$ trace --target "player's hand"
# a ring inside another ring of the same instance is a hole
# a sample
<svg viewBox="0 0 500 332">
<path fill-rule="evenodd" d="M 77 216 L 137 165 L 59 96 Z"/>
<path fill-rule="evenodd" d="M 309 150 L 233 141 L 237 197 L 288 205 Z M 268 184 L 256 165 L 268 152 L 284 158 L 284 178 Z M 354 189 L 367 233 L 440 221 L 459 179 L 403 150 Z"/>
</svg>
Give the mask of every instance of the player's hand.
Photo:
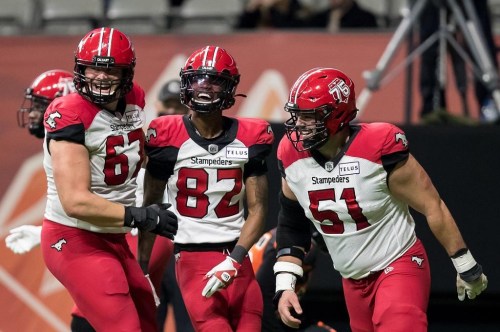
<svg viewBox="0 0 500 332">
<path fill-rule="evenodd" d="M 6 237 L 5 241 L 7 247 L 17 254 L 23 254 L 31 251 L 34 247 L 39 245 L 41 240 L 41 232 L 42 228 L 41 226 L 27 225 L 22 225 L 9 231 L 10 234 Z"/>
<path fill-rule="evenodd" d="M 480 275 L 480 277 L 473 281 L 467 282 L 460 278 L 460 274 L 457 274 L 457 281 L 456 283 L 457 287 L 458 299 L 462 302 L 465 298 L 465 294 L 470 300 L 474 299 L 483 291 L 487 288 L 488 281 L 487 277 L 483 274 Z"/>
<path fill-rule="evenodd" d="M 205 279 L 210 278 L 202 292 L 202 296 L 208 298 L 214 294 L 218 290 L 225 288 L 232 283 L 234 278 L 237 277 L 238 269 L 242 266 L 228 255 L 225 260 L 213 268 L 205 275 Z"/>
<path fill-rule="evenodd" d="M 160 307 L 159 306 L 161 302 L 158 296 L 155 288 L 150 278 L 149 274 L 146 274 L 145 276 L 147 280 L 148 281 L 151 288 L 155 303 L 156 307 Z"/>
<path fill-rule="evenodd" d="M 292 328 L 299 328 L 301 321 L 298 317 L 300 317 L 303 313 L 297 294 L 292 290 L 284 290 L 279 300 L 278 305 L 278 312 L 283 323 L 288 326 Z"/>
<path fill-rule="evenodd" d="M 147 207 L 125 207 L 125 211 L 124 226 L 135 227 L 142 231 L 147 231 L 172 239 L 177 232 L 178 226 L 177 218 L 175 214 L 167 209 L 172 205 L 170 204 L 154 204 Z"/>
</svg>

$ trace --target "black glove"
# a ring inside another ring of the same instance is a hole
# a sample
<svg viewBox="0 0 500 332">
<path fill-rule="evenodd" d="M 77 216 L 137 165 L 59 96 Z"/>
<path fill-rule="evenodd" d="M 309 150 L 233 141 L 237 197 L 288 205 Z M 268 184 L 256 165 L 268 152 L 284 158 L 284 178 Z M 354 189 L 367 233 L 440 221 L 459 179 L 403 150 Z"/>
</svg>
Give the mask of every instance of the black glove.
<svg viewBox="0 0 500 332">
<path fill-rule="evenodd" d="M 147 207 L 125 207 L 125 211 L 124 226 L 135 227 L 142 231 L 147 231 L 172 239 L 177 232 L 178 226 L 177 218 L 175 214 L 167 209 L 172 205 L 170 204 L 154 204 Z"/>
</svg>

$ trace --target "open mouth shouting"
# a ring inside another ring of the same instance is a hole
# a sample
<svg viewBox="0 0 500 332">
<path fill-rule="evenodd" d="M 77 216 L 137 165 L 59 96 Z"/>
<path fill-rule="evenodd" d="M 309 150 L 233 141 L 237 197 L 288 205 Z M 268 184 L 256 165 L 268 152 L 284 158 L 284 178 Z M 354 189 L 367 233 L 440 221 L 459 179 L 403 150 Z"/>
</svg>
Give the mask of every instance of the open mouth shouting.
<svg viewBox="0 0 500 332">
<path fill-rule="evenodd" d="M 200 104 L 209 104 L 218 102 L 220 99 L 217 92 L 203 91 L 196 91 L 192 100 Z"/>
</svg>

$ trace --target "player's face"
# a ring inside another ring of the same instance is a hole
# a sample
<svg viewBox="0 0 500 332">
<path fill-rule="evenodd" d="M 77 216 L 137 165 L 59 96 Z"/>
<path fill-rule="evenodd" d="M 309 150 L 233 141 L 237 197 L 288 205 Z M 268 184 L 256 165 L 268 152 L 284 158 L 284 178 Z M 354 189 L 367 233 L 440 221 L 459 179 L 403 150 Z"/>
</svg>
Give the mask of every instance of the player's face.
<svg viewBox="0 0 500 332">
<path fill-rule="evenodd" d="M 42 122 L 43 115 L 47 107 L 47 105 L 34 101 L 33 106 L 30 111 L 28 115 L 28 118 L 30 126 L 34 124 L 38 124 Z"/>
<path fill-rule="evenodd" d="M 111 95 L 116 92 L 117 89 L 121 82 L 120 80 L 122 76 L 122 68 L 111 68 L 89 67 L 85 68 L 85 76 L 92 92 L 97 94 L 104 95 Z"/>
<path fill-rule="evenodd" d="M 297 119 L 296 122 L 296 127 L 298 131 L 303 139 L 307 139 L 311 137 L 316 134 L 316 115 L 314 111 L 309 111 L 305 112 L 296 112 Z"/>
<path fill-rule="evenodd" d="M 23 110 L 22 114 L 22 127 L 27 127 L 30 133 L 31 134 L 38 138 L 43 138 L 44 136 L 43 119 L 44 113 L 48 106 L 49 101 L 33 97 L 31 101 L 30 107 Z"/>
<path fill-rule="evenodd" d="M 225 80 L 214 76 L 206 75 L 196 75 L 191 78 L 191 86 L 194 93 L 192 98 L 195 102 L 203 104 L 204 103 L 214 103 L 219 101 L 219 95 L 224 89 Z"/>
</svg>

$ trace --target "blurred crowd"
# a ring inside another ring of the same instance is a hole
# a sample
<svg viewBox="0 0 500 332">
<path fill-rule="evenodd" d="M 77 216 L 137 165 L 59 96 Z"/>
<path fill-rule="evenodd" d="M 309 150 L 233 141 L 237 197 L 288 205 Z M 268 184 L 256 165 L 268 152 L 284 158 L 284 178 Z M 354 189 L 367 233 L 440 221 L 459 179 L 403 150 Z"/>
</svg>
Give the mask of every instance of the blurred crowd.
<svg viewBox="0 0 500 332">
<path fill-rule="evenodd" d="M 393 31 L 418 0 L 230 0 L 145 0 L 141 1 L 119 0 L 65 1 L 65 8 L 53 0 L 4 0 L 0 18 L 0 35 L 17 34 L 79 34 L 100 26 L 115 27 L 126 33 L 170 33 L 174 34 L 191 33 L 226 33 L 271 30 L 302 30 L 335 33 L 342 31 Z M 422 52 L 419 82 L 420 97 L 422 106 L 418 113 L 423 123 L 452 123 L 469 124 L 469 114 L 467 102 L 463 102 L 463 119 L 450 116 L 440 75 L 438 41 Z M 455 87 L 464 101 L 469 77 L 473 83 L 477 106 L 480 111 L 479 120 L 484 123 L 500 123 L 499 105 L 491 96 L 485 83 L 481 81 L 481 70 L 476 67 L 474 78 L 466 72 L 467 63 L 451 46 L 447 52 L 453 61 L 453 70 L 456 77 Z M 497 48 L 493 38 L 495 22 L 491 17 L 495 12 L 495 1 L 480 0 L 472 2 L 479 18 L 478 30 L 483 32 L 486 50 L 494 68 L 498 68 L 497 59 Z M 438 0 L 429 0 L 415 25 L 420 44 L 431 36 L 443 32 L 443 27 L 439 22 L 440 8 L 446 2 Z M 448 21 L 452 34 L 470 56 L 472 55 L 464 37 L 452 16 L 448 10 Z M 464 1 L 458 0 L 458 5 L 463 6 Z"/>
<path fill-rule="evenodd" d="M 399 9 L 407 3 L 403 0 L 356 1 L 352 0 L 279 0 L 142 0 L 139 7 L 136 1 L 103 0 L 81 1 L 69 0 L 64 3 L 65 8 L 52 0 L 3 0 L 7 2 L 0 14 L 0 34 L 41 33 L 79 34 L 83 31 L 100 26 L 114 26 L 128 33 L 203 32 L 223 32 L 261 28 L 297 28 L 326 29 L 332 33 L 342 28 L 362 28 L 389 27 L 399 15 Z M 202 26 L 201 30 L 195 28 Z"/>
</svg>

